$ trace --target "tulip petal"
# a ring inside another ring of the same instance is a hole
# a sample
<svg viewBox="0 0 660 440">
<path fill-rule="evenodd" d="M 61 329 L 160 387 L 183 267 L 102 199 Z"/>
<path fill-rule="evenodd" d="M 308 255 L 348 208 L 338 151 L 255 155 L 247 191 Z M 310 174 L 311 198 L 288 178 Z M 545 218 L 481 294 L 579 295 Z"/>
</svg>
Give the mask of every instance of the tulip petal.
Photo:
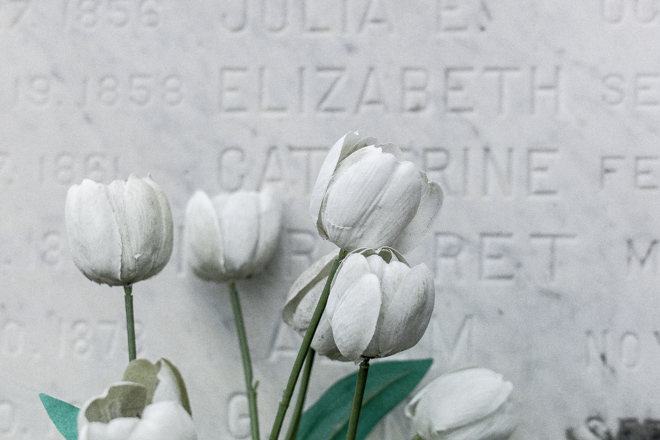
<svg viewBox="0 0 660 440">
<path fill-rule="evenodd" d="M 443 201 L 443 192 L 440 186 L 435 182 L 429 182 L 425 173 L 419 171 L 422 181 L 421 190 L 421 198 L 415 215 L 391 246 L 401 252 L 405 253 L 417 247 L 432 228 L 439 214 Z"/>
<path fill-rule="evenodd" d="M 318 224 L 319 214 L 322 202 L 326 191 L 337 165 L 340 153 L 347 135 L 345 135 L 336 142 L 330 149 L 321 167 L 314 186 L 310 200 L 310 206 L 309 210 L 310 214 L 314 220 L 315 224 Z M 323 232 L 319 226 L 319 232 L 325 239 Z"/>
<path fill-rule="evenodd" d="M 159 382 L 153 397 L 153 402 L 169 400 L 177 402 L 191 415 L 192 415 L 188 393 L 182 376 L 179 370 L 172 362 L 162 357 L 157 364 L 160 368 L 158 375 Z"/>
<path fill-rule="evenodd" d="M 393 262 L 387 266 L 391 270 L 386 271 L 381 281 L 383 285 L 383 303 L 381 307 L 382 323 L 377 331 L 378 341 L 378 352 L 380 356 L 387 356 L 408 349 L 417 344 L 427 329 L 434 308 L 435 294 L 433 276 L 423 263 L 409 270 L 403 263 Z"/>
<path fill-rule="evenodd" d="M 371 274 L 367 259 L 362 254 L 350 253 L 344 259 L 339 266 L 332 282 L 331 289 L 326 308 L 329 319 L 332 320 L 334 311 L 340 301 L 348 290 L 363 277 Z"/>
<path fill-rule="evenodd" d="M 468 425 L 476 420 L 481 420 L 493 413 L 507 401 L 512 390 L 512 383 L 504 381 L 501 375 L 485 368 L 469 368 L 445 374 L 432 382 L 413 398 L 410 404 L 411 408 L 409 412 L 417 419 L 431 421 L 433 431 L 446 431 Z"/>
<path fill-rule="evenodd" d="M 222 234 L 212 200 L 202 191 L 196 191 L 188 203 L 185 216 L 185 226 L 187 249 L 187 255 L 190 265 L 196 274 L 203 279 L 221 281 L 225 281 L 224 260 L 222 245 Z"/>
<path fill-rule="evenodd" d="M 83 418 L 89 421 L 94 421 L 106 423 L 116 418 L 127 417 L 138 417 L 146 406 L 147 388 L 140 384 L 129 382 L 119 382 L 106 390 L 103 395 L 88 402 L 79 413 L 79 418 Z"/>
<path fill-rule="evenodd" d="M 383 153 L 374 147 L 365 147 L 347 158 L 338 168 L 329 187 L 321 209 L 322 213 L 321 222 L 329 239 L 343 249 L 350 250 L 362 247 L 377 248 L 390 245 L 405 228 L 415 215 L 421 198 L 421 180 L 412 162 L 398 162 L 392 154 Z"/>
<path fill-rule="evenodd" d="M 122 248 L 122 258 L 121 277 L 127 284 L 147 278 L 151 275 L 154 268 L 160 262 L 157 260 L 162 239 L 162 231 L 166 228 L 159 203 L 152 187 L 132 173 L 126 182 L 120 181 L 114 181 L 107 187 L 108 197 L 113 208 L 121 236 Z"/>
<path fill-rule="evenodd" d="M 434 432 L 432 438 L 440 440 L 472 440 L 476 439 L 483 440 L 504 440 L 508 439 L 516 428 L 516 419 L 512 412 L 512 403 L 507 401 L 495 411 L 483 419 L 476 420 L 469 424 L 451 430 Z"/>
<path fill-rule="evenodd" d="M 173 401 L 161 401 L 152 404 L 146 407 L 139 424 L 137 424 L 131 435 L 127 440 L 196 440 L 197 436 L 195 432 L 194 424 L 190 416 L 181 405 Z"/>
<path fill-rule="evenodd" d="M 135 175 L 131 174 L 127 181 L 116 180 L 106 187 L 108 198 L 113 209 L 115 219 L 118 225 L 121 237 L 122 248 L 121 267 L 121 278 L 127 282 L 131 282 L 138 272 L 138 265 L 137 261 L 142 255 L 141 250 L 148 241 L 153 238 L 148 227 L 149 223 L 146 219 L 147 215 L 146 210 L 150 208 L 145 201 L 150 194 Z"/>
<path fill-rule="evenodd" d="M 66 226 L 72 257 L 75 264 L 87 278 L 98 283 L 105 283 L 111 285 L 121 285 L 121 258 L 122 252 L 121 237 L 114 213 L 104 186 L 86 178 L 81 184 L 70 187 L 67 193 L 65 210 L 66 218 Z"/>
<path fill-rule="evenodd" d="M 334 315 L 331 319 L 333 335 L 337 347 L 343 356 L 349 360 L 356 361 L 360 358 L 372 339 L 376 330 L 381 302 L 381 296 L 377 276 L 369 274 L 360 279 L 344 292 L 336 307 Z"/>
<path fill-rule="evenodd" d="M 140 421 L 140 418 L 117 418 L 108 423 L 94 422 L 90 422 L 78 430 L 78 440 L 120 440 L 129 439 L 132 432 L 133 432 Z"/>
<path fill-rule="evenodd" d="M 324 313 L 321 318 L 319 325 L 312 341 L 311 346 L 317 353 L 325 356 L 331 359 L 344 361 L 349 360 L 343 357 L 337 346 L 333 334 L 331 324 L 327 317 L 327 313 Z"/>
<path fill-rule="evenodd" d="M 276 191 L 268 187 L 259 193 L 259 235 L 255 254 L 250 265 L 250 274 L 261 271 L 264 267 L 272 258 L 277 247 L 282 218 L 282 203 Z"/>
<path fill-rule="evenodd" d="M 358 131 L 348 133 L 338 140 L 330 149 L 322 165 L 314 185 L 311 198 L 309 211 L 323 239 L 328 239 L 319 222 L 319 215 L 324 196 L 335 171 L 340 162 L 355 151 L 368 145 L 373 145 L 379 143 L 375 138 L 364 136 L 362 132 Z"/>
<path fill-rule="evenodd" d="M 293 284 L 289 292 L 283 312 L 283 317 L 284 321 L 298 332 L 303 334 L 307 330 L 308 326 L 328 277 L 332 266 L 337 255 L 337 251 L 334 251 L 322 257 L 300 275 Z"/>
<path fill-rule="evenodd" d="M 228 277 L 233 279 L 246 277 L 249 273 L 250 264 L 255 254 L 259 233 L 259 195 L 244 191 L 239 191 L 230 195 L 224 194 L 214 197 L 213 202 L 222 230 L 224 258 L 224 267 Z"/>
<path fill-rule="evenodd" d="M 350 254 L 342 262 L 333 281 L 326 310 L 332 329 L 334 340 L 341 354 L 349 360 L 357 360 L 362 354 L 373 337 L 377 325 L 381 303 L 381 296 L 378 278 L 370 272 L 367 260 L 361 254 Z"/>
<path fill-rule="evenodd" d="M 173 220 L 171 210 L 168 199 L 160 187 L 149 175 L 141 180 L 151 188 L 153 196 L 157 203 L 157 211 L 160 211 L 159 219 L 162 219 L 161 230 L 157 231 L 159 240 L 155 246 L 152 267 L 150 271 L 140 278 L 144 279 L 148 278 L 160 272 L 166 266 L 170 259 L 173 249 Z"/>
</svg>

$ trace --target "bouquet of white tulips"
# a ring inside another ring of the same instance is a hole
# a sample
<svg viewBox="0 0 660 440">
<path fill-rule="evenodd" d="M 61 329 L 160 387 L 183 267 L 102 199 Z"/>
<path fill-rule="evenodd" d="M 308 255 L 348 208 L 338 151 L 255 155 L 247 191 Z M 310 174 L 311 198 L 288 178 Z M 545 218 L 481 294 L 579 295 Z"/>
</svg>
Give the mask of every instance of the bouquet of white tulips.
<svg viewBox="0 0 660 440">
<path fill-rule="evenodd" d="M 364 438 L 377 422 L 414 390 L 430 367 L 431 361 L 376 362 L 370 367 L 371 360 L 390 356 L 415 346 L 426 330 L 435 306 L 434 276 L 424 264 L 411 267 L 403 255 L 421 243 L 433 227 L 443 201 L 442 189 L 409 161 L 402 160 L 400 148 L 351 131 L 332 146 L 322 166 L 311 197 L 310 214 L 320 236 L 336 245 L 338 249 L 315 262 L 293 283 L 283 310 L 283 320 L 303 337 L 268 438 L 278 440 L 297 385 L 299 391 L 286 434 L 286 439 Z M 169 360 L 136 359 L 133 300 L 133 284 L 158 274 L 170 259 L 173 245 L 173 220 L 167 197 L 153 180 L 132 175 L 125 181 L 116 181 L 107 186 L 87 180 L 70 188 L 66 200 L 66 224 L 74 264 L 93 282 L 124 287 L 129 363 L 120 381 L 105 387 L 101 394 L 88 400 L 80 409 L 42 393 L 41 399 L 53 422 L 67 440 L 191 440 L 197 438 L 190 404 L 182 375 Z M 267 188 L 260 192 L 241 191 L 210 197 L 201 190 L 192 195 L 185 212 L 185 246 L 191 268 L 201 279 L 228 284 L 243 364 L 253 440 L 260 439 L 257 385 L 253 373 L 237 282 L 261 271 L 274 255 L 282 222 L 283 204 L 275 190 Z M 406 409 L 419 439 L 505 440 L 515 429 L 510 393 L 513 387 L 498 374 L 480 367 L 442 374 L 413 397 Z M 360 365 L 357 373 L 340 380 L 303 414 L 310 375 L 316 353 L 337 361 L 350 361 Z M 331 437 L 325 436 L 328 429 L 335 430 Z"/>
</svg>

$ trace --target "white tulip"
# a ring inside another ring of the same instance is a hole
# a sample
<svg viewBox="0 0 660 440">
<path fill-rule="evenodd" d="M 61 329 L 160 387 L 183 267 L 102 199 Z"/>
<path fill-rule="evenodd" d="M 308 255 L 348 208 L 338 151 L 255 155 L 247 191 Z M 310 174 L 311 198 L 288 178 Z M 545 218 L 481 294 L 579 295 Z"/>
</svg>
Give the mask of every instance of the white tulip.
<svg viewBox="0 0 660 440">
<path fill-rule="evenodd" d="M 162 359 L 154 365 L 145 360 L 141 359 L 132 362 L 127 369 L 123 381 L 113 384 L 100 396 L 91 399 L 85 403 L 79 412 L 77 421 L 78 440 L 196 440 L 197 438 L 184 385 L 178 370 L 169 361 Z"/>
<path fill-rule="evenodd" d="M 160 272 L 170 259 L 173 246 L 173 222 L 170 207 L 164 192 L 150 177 L 139 178 L 133 174 L 125 181 L 116 180 L 106 186 L 88 179 L 84 180 L 81 185 L 74 185 L 68 190 L 65 209 L 67 230 L 73 261 L 85 276 L 93 281 L 110 285 L 128 285 L 151 277 Z"/>
<path fill-rule="evenodd" d="M 348 255 L 340 265 L 333 280 L 326 309 L 311 345 L 319 353 L 335 359 L 357 361 L 361 358 L 376 358 L 389 356 L 412 347 L 420 340 L 428 325 L 433 311 L 435 296 L 433 277 L 424 264 L 411 268 L 398 252 L 390 248 L 375 249 L 359 249 Z M 290 292 L 284 312 L 285 321 L 302 334 L 306 330 L 328 274 L 332 254 L 328 254 L 316 263 L 295 282 Z"/>
<path fill-rule="evenodd" d="M 392 144 L 380 144 L 375 138 L 363 136 L 360 132 L 351 132 L 340 139 L 330 150 L 321 168 L 312 193 L 310 211 L 321 237 L 330 241 L 346 251 L 351 251 L 360 248 L 377 248 L 388 246 L 405 253 L 417 246 L 431 229 L 442 205 L 443 192 L 437 183 L 428 181 L 426 174 L 416 169 L 412 162 L 402 160 L 402 154 L 399 148 Z"/>
<path fill-rule="evenodd" d="M 416 432 L 425 440 L 505 440 L 512 434 L 516 427 L 510 396 L 513 386 L 499 374 L 484 368 L 468 368 L 447 373 L 435 379 L 414 396 L 410 403 L 406 406 L 406 415 L 411 418 Z"/>
<path fill-rule="evenodd" d="M 187 253 L 190 265 L 196 274 L 203 279 L 217 281 L 226 281 L 244 278 L 261 271 L 272 257 L 277 246 L 282 216 L 282 203 L 276 192 L 267 187 L 262 193 L 241 191 L 230 194 L 221 194 L 211 199 L 202 191 L 197 191 L 189 201 L 186 211 L 186 237 Z"/>
<path fill-rule="evenodd" d="M 300 275 L 291 287 L 283 312 L 283 320 L 303 337 L 306 332 L 325 285 L 338 251 L 334 251 L 322 257 Z M 334 359 L 342 359 L 341 354 L 334 343 L 327 319 L 324 314 L 315 335 L 312 344 L 316 351 Z"/>
</svg>

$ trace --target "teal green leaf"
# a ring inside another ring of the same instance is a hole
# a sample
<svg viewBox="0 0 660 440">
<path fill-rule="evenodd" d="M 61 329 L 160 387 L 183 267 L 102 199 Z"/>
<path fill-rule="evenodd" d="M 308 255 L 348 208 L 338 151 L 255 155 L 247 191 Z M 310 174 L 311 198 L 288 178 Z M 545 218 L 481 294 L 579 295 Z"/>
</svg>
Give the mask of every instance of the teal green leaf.
<svg viewBox="0 0 660 440">
<path fill-rule="evenodd" d="M 40 392 L 39 397 L 50 418 L 58 430 L 66 440 L 77 440 L 78 435 L 77 428 L 77 417 L 80 409 L 68 403 L 52 397 Z"/>
<path fill-rule="evenodd" d="M 432 364 L 432 359 L 423 359 L 410 361 L 392 361 L 375 363 L 370 366 L 359 424 L 356 439 L 361 440 L 365 438 L 378 422 L 410 394 L 424 376 Z M 350 413 L 357 377 L 357 372 L 339 380 L 328 389 L 315 404 L 303 414 L 298 433 L 297 440 L 330 440 L 346 438 Z"/>
</svg>

